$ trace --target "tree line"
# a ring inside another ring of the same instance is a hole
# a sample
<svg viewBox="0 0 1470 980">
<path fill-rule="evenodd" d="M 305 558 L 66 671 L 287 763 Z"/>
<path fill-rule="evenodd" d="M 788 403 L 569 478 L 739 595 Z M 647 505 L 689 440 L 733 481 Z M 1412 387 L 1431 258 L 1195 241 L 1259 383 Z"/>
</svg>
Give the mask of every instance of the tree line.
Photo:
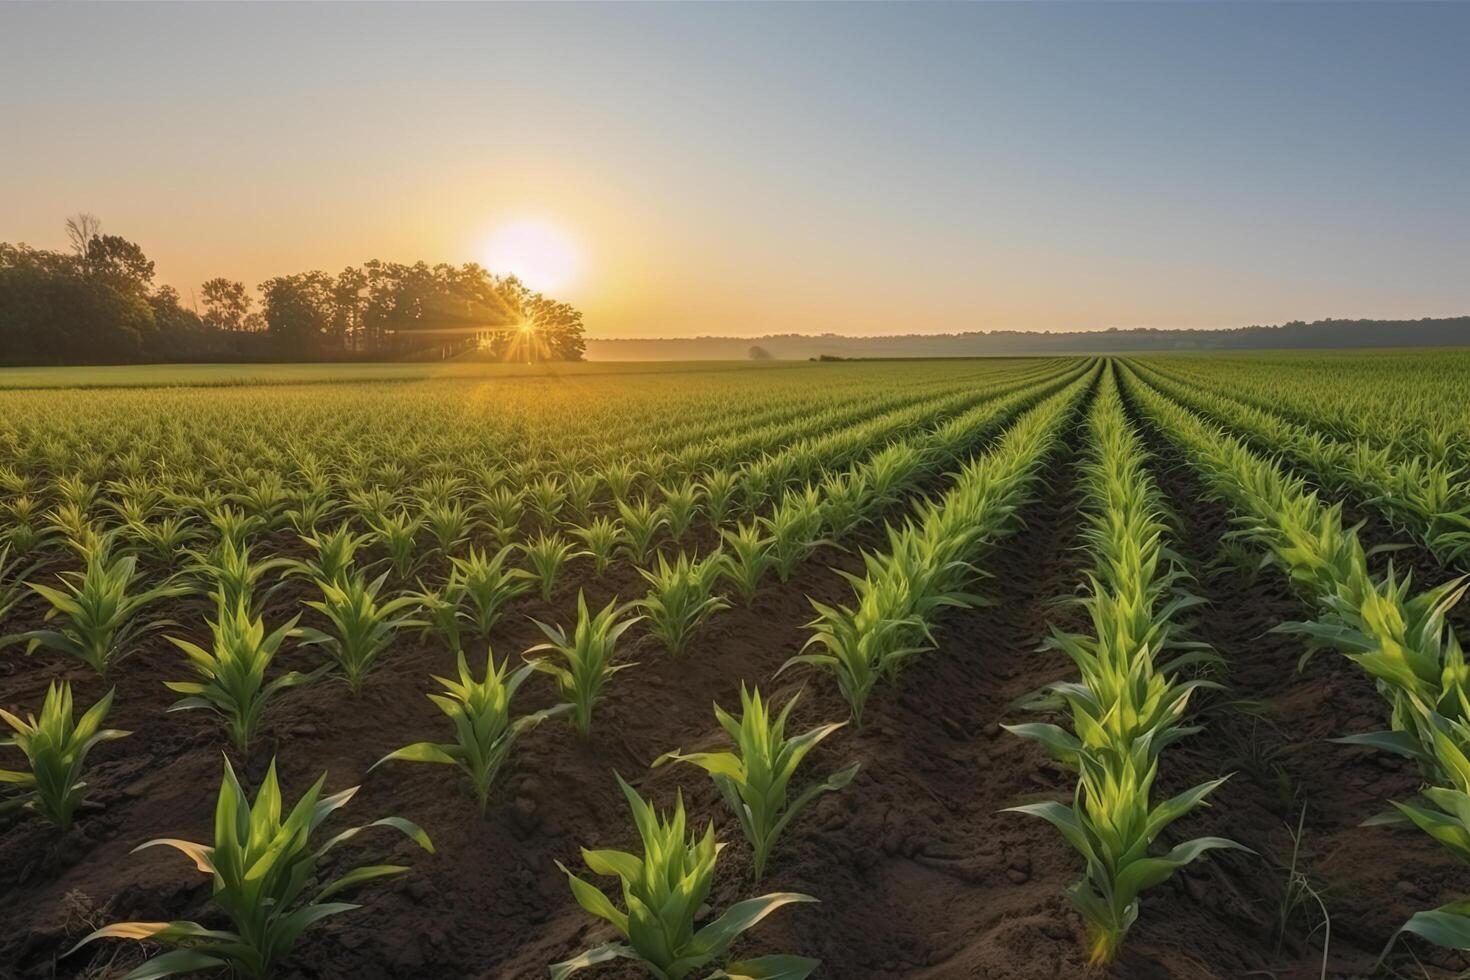
<svg viewBox="0 0 1470 980">
<path fill-rule="evenodd" d="M 96 217 L 83 214 L 66 220 L 69 250 L 53 251 L 0 242 L 0 364 L 22 365 L 224 360 L 312 360 L 449 357 L 468 353 L 504 360 L 580 360 L 585 347 L 581 313 L 570 305 L 539 294 L 511 276 L 497 276 L 477 264 L 405 264 L 372 260 L 335 274 L 313 271 L 273 277 L 258 285 L 259 300 L 243 282 L 217 276 L 200 285 L 197 302 L 187 303 L 171 285 L 154 285 L 155 266 L 136 242 L 104 232 Z"/>
</svg>

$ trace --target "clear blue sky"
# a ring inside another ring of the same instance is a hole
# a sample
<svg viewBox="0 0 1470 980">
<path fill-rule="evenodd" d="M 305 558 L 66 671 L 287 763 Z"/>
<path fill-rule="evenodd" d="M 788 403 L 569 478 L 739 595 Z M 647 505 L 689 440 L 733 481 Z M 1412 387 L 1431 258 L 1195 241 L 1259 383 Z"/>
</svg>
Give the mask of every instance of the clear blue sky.
<svg viewBox="0 0 1470 980">
<path fill-rule="evenodd" d="M 548 5 L 0 5 L 0 239 L 59 248 L 64 215 L 86 209 L 146 247 L 164 279 L 185 292 L 213 274 L 255 282 L 278 273 L 381 259 L 484 260 L 498 228 L 528 223 L 553 232 L 550 255 L 533 235 L 526 270 L 559 274 L 558 292 L 585 308 L 592 336 L 924 331 L 1229 325 L 1326 316 L 1422 316 L 1470 311 L 1470 4 Z"/>
</svg>

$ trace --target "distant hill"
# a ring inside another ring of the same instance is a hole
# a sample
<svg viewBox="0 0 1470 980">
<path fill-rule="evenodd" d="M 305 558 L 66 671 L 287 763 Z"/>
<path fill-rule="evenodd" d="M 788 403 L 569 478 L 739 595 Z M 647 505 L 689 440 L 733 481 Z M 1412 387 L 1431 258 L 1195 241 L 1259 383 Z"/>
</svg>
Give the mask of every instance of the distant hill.
<svg viewBox="0 0 1470 980">
<path fill-rule="evenodd" d="M 1003 330 L 930 335 L 913 334 L 871 337 L 790 334 L 755 337 L 703 337 L 672 339 L 587 340 L 587 357 L 592 360 L 669 360 L 742 359 L 751 357 L 753 348 L 774 359 L 805 359 L 823 356 L 849 358 L 942 357 L 1023 354 L 1260 349 L 1470 346 L 1470 315 L 1450 318 L 1409 320 L 1328 320 L 1222 329 L 1112 329 L 1100 331 L 1038 332 Z"/>
</svg>

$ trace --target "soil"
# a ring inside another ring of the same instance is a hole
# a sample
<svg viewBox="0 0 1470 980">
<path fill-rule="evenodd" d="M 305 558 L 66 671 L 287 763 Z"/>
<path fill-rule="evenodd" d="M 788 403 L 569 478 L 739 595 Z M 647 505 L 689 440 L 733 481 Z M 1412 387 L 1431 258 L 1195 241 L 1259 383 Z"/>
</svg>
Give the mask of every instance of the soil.
<svg viewBox="0 0 1470 980">
<path fill-rule="evenodd" d="M 1266 631 L 1302 610 L 1276 575 L 1249 578 L 1214 562 L 1228 519 L 1156 437 L 1157 476 L 1180 515 L 1180 548 L 1197 569 L 1205 606 L 1195 630 L 1225 657 L 1228 691 L 1197 703 L 1206 732 L 1170 748 L 1161 766 L 1160 789 L 1172 791 L 1230 772 L 1212 807 L 1179 821 L 1175 839 L 1219 833 L 1258 852 L 1221 854 L 1196 863 L 1145 895 L 1140 919 L 1114 968 L 1088 974 L 1081 923 L 1062 892 L 1082 872 L 1077 857 L 1045 822 L 999 811 L 1022 801 L 1069 798 L 1074 779 L 1034 744 L 1003 731 L 999 724 L 1030 719 L 1015 702 L 1072 669 L 1061 655 L 1037 651 L 1050 626 L 1079 626 L 1076 609 L 1060 601 L 1076 590 L 1087 556 L 1078 548 L 1077 432 L 1046 466 L 1021 525 L 980 560 L 988 605 L 945 617 L 937 650 L 916 658 L 894 686 L 875 691 L 862 729 L 844 728 L 807 758 L 803 778 L 817 779 L 855 760 L 863 765 L 852 786 L 820 797 L 789 827 L 759 887 L 748 881 L 749 851 L 708 777 L 693 766 L 648 767 L 662 752 L 720 745 L 711 703 L 734 707 L 743 681 L 781 699 L 802 693 L 791 725 L 797 732 L 847 713 L 829 678 L 800 671 L 771 676 L 805 641 L 810 601 L 846 601 L 851 589 L 836 571 L 861 568 L 859 551 L 823 547 L 786 584 L 767 583 L 751 605 L 717 613 L 682 657 L 672 658 L 636 628 L 624 638 L 639 665 L 614 677 L 586 741 L 557 719 L 520 739 L 483 818 L 452 768 L 398 762 L 366 770 L 395 746 L 444 736 L 444 718 L 423 695 L 454 663 L 438 641 L 405 634 L 355 698 L 337 681 L 286 691 L 271 707 L 248 761 L 230 753 L 248 787 L 257 784 L 274 754 L 288 799 L 326 770 L 328 790 L 362 784 L 334 827 L 397 814 L 421 823 L 437 846 L 430 856 L 390 831 L 369 831 L 340 847 L 338 864 L 406 863 L 413 872 L 351 895 L 364 905 L 309 932 L 280 972 L 286 978 L 544 977 L 546 965 L 613 938 L 610 929 L 578 908 L 554 862 L 580 869 L 579 847 L 630 847 L 634 834 L 613 771 L 665 807 L 681 790 L 695 821 L 713 820 L 727 845 L 711 901 L 714 910 L 763 891 L 805 891 L 823 902 L 782 909 L 747 934 L 737 953 L 793 952 L 822 958 L 821 978 L 1041 980 L 1088 975 L 1119 978 L 1318 977 L 1323 939 L 1305 908 L 1277 927 L 1295 823 L 1306 807 L 1298 868 L 1315 885 L 1332 916 L 1328 976 L 1368 976 L 1384 941 L 1410 913 L 1457 895 L 1461 869 L 1422 834 L 1357 826 L 1390 800 L 1413 793 L 1416 774 L 1395 760 L 1325 739 L 1383 725 L 1383 705 L 1369 682 L 1343 659 L 1323 653 L 1297 673 L 1298 641 Z M 141 961 L 139 944 L 104 941 L 67 958 L 61 955 L 93 926 L 121 919 L 210 919 L 208 880 L 172 850 L 131 848 L 156 836 L 208 841 L 226 740 L 203 712 L 165 713 L 174 696 L 161 682 L 181 678 L 179 655 L 157 634 L 116 671 L 117 702 L 108 724 L 135 732 L 92 753 L 88 803 L 72 832 L 60 837 L 36 819 L 16 815 L 0 821 L 0 978 L 113 977 Z M 616 563 L 599 579 L 580 561 L 565 570 L 549 604 L 532 595 L 513 603 L 492 633 L 497 656 L 516 655 L 542 638 L 529 618 L 567 623 L 581 587 L 595 604 L 645 591 L 635 569 Z M 84 704 L 103 694 L 107 684 L 45 652 L 28 659 L 11 651 L 0 657 L 0 706 L 35 708 L 50 680 L 69 676 Z M 269 624 L 294 611 L 307 592 L 284 590 L 270 600 Z M 551 702 L 539 676 L 526 685 L 517 705 L 527 712 Z M 1465 964 L 1415 944 L 1431 977 Z M 642 976 L 633 966 L 604 965 L 585 974 L 615 980 Z M 312 666 L 311 651 L 288 651 L 281 666 Z M 28 602 L 10 629 L 31 627 L 39 611 Z M 180 605 L 162 612 L 197 623 L 198 607 Z M 871 530 L 856 545 L 880 543 Z"/>
</svg>

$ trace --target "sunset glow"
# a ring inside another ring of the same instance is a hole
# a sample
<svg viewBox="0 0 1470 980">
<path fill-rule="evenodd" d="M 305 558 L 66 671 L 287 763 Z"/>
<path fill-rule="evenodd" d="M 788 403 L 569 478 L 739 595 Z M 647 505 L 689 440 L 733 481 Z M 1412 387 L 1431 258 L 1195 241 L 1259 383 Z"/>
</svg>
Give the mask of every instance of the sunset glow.
<svg viewBox="0 0 1470 980">
<path fill-rule="evenodd" d="M 497 273 L 516 276 L 533 289 L 546 293 L 561 294 L 576 285 L 581 268 L 581 254 L 574 238 L 552 223 L 538 220 L 523 220 L 501 226 L 491 236 L 485 246 L 482 264 Z"/>
</svg>

